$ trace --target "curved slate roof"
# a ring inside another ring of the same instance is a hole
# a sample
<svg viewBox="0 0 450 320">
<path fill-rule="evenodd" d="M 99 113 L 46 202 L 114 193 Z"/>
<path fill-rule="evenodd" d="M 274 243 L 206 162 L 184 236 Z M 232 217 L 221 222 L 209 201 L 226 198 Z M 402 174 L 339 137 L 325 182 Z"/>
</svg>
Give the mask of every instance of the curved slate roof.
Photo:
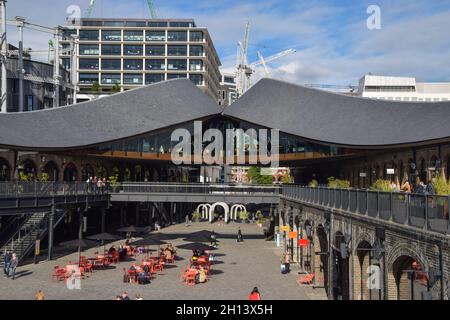
<svg viewBox="0 0 450 320">
<path fill-rule="evenodd" d="M 418 144 L 446 139 L 450 138 L 450 102 L 432 103 L 417 103 L 385 101 L 342 95 L 304 87 L 270 79 L 263 79 L 248 91 L 234 104 L 226 108 L 223 114 L 252 123 L 271 128 L 278 129 L 283 132 L 304 138 L 311 141 L 322 142 L 336 145 L 356 147 L 383 147 L 403 145 Z"/>
<path fill-rule="evenodd" d="M 92 101 L 77 104 L 59 108 L 20 113 L 0 114 L 0 145 L 17 147 L 23 149 L 46 149 L 79 148 L 135 136 L 174 125 L 218 114 L 220 110 L 214 100 L 197 88 L 190 80 L 182 79 L 158 83 L 120 93 Z"/>
</svg>

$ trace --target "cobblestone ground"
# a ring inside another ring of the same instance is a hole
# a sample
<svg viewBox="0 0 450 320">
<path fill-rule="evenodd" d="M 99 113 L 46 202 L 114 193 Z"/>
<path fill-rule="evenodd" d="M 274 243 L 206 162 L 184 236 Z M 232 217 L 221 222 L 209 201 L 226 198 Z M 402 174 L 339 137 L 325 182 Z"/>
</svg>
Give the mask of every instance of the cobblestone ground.
<svg viewBox="0 0 450 320">
<path fill-rule="evenodd" d="M 224 226 L 212 225 L 208 223 L 194 223 L 187 227 L 182 224 L 165 228 L 160 232 L 176 235 L 181 237 L 170 242 L 175 246 L 185 243 L 182 239 L 189 233 L 201 230 L 213 230 L 217 233 L 225 236 L 219 238 L 219 249 L 213 252 L 217 255 L 217 264 L 213 266 L 213 273 L 209 282 L 191 287 L 187 287 L 179 281 L 180 267 L 185 267 L 192 251 L 178 249 L 176 254 L 183 259 L 176 261 L 175 266 L 166 269 L 164 275 L 158 275 L 149 285 L 128 284 L 122 282 L 123 268 L 128 268 L 132 262 L 122 262 L 107 270 L 96 271 L 87 278 L 82 280 L 80 290 L 68 290 L 64 282 L 55 282 L 51 277 L 53 267 L 58 265 L 63 266 L 69 261 L 77 261 L 77 253 L 63 256 L 53 261 L 43 261 L 38 264 L 21 265 L 17 270 L 17 275 L 15 280 L 0 277 L 0 299 L 34 299 L 34 295 L 39 289 L 43 290 L 47 299 L 106 300 L 110 300 L 126 290 L 132 298 L 138 293 L 142 295 L 145 300 L 158 299 L 191 300 L 203 299 L 208 300 L 245 300 L 253 287 L 258 286 L 263 299 L 288 299 L 295 300 L 326 299 L 325 292 L 321 289 L 312 289 L 311 287 L 299 286 L 296 282 L 297 273 L 295 269 L 288 275 L 282 275 L 279 270 L 279 250 L 273 242 L 265 242 L 261 235 L 261 230 L 253 224 L 236 224 L 232 223 Z M 244 236 L 244 243 L 236 243 L 235 236 L 240 226 Z M 95 251 L 103 248 L 93 248 L 84 252 L 84 256 L 93 256 Z"/>
</svg>

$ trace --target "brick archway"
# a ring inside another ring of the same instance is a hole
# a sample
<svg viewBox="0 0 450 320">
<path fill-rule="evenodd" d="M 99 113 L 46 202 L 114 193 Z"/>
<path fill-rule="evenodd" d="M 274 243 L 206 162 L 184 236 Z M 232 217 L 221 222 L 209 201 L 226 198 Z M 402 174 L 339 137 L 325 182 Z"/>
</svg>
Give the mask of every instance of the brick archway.
<svg viewBox="0 0 450 320">
<path fill-rule="evenodd" d="M 370 249 L 372 249 L 371 243 L 367 240 L 363 240 L 358 242 L 353 256 L 353 278 L 354 276 L 353 295 L 355 300 L 370 300 L 371 296 L 370 291 L 367 284 L 368 283 L 369 275 L 367 271 L 371 264 L 370 260 Z"/>
</svg>

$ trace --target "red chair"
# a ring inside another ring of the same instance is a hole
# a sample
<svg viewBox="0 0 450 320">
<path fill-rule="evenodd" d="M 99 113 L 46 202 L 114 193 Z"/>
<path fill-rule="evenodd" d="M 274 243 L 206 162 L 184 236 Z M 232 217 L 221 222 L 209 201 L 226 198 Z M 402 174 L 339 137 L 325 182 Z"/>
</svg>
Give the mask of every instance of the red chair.
<svg viewBox="0 0 450 320">
<path fill-rule="evenodd" d="M 180 282 L 181 284 L 184 280 L 185 282 L 185 276 L 186 270 L 182 268 L 180 270 Z"/>
<path fill-rule="evenodd" d="M 297 281 L 299 285 L 312 285 L 315 275 L 313 272 L 312 274 L 308 274 L 304 276 L 300 276 Z"/>
<path fill-rule="evenodd" d="M 187 272 L 189 273 L 185 274 L 185 282 L 186 286 L 190 286 L 195 285 L 195 273 L 191 272 Z"/>
<path fill-rule="evenodd" d="M 157 274 L 164 275 L 163 261 L 162 263 L 161 261 L 159 262 L 154 264 L 153 268 L 156 274 L 157 270 L 158 271 L 160 272 Z"/>
</svg>

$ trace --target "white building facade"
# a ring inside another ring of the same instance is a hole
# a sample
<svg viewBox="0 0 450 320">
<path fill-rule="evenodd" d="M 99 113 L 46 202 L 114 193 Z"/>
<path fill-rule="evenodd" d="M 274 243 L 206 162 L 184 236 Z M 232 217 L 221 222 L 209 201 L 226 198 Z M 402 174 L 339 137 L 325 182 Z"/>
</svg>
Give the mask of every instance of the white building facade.
<svg viewBox="0 0 450 320">
<path fill-rule="evenodd" d="M 383 76 L 365 75 L 359 82 L 358 95 L 362 97 L 385 100 L 390 100 L 412 102 L 433 102 L 450 101 L 450 82 L 432 83 L 417 82 L 415 78 L 409 77 L 391 77 Z"/>
</svg>

